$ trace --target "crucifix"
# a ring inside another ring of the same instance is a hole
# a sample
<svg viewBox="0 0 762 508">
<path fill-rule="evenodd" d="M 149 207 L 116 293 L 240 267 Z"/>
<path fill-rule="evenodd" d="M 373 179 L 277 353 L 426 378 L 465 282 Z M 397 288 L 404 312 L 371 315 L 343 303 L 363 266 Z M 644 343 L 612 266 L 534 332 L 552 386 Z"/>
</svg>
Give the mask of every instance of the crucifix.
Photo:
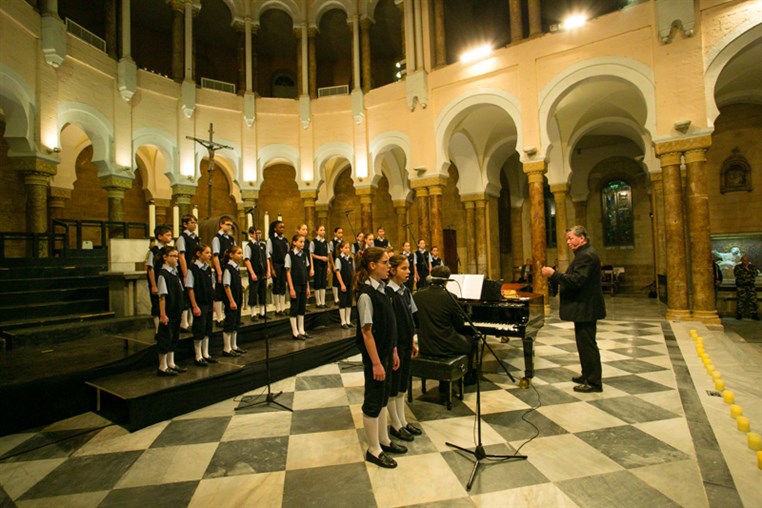
<svg viewBox="0 0 762 508">
<path fill-rule="evenodd" d="M 214 132 L 212 122 L 209 125 L 209 139 L 206 140 L 190 136 L 186 136 L 186 138 L 195 141 L 207 149 L 208 153 L 208 200 L 207 217 L 212 218 L 212 174 L 215 167 L 214 155 L 217 150 L 226 149 L 232 149 L 232 147 L 214 141 L 213 136 Z"/>
</svg>

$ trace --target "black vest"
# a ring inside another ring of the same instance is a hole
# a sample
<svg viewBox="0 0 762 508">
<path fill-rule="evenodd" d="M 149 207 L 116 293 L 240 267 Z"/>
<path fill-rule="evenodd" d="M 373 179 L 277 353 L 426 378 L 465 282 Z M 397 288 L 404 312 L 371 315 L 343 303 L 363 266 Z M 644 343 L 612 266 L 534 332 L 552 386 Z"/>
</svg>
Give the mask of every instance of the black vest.
<svg viewBox="0 0 762 508">
<path fill-rule="evenodd" d="M 280 240 L 275 234 L 271 238 L 272 250 L 271 259 L 274 264 L 283 265 L 285 261 L 285 257 L 289 251 L 289 243 L 285 236 Z"/>
<path fill-rule="evenodd" d="M 438 266 L 442 265 L 442 261 L 441 258 L 432 256 L 431 258 L 432 262 L 431 260 L 432 269 L 437 266 Z"/>
<path fill-rule="evenodd" d="M 374 246 L 384 248 L 388 248 L 389 244 L 389 240 L 385 238 L 383 240 L 378 238 L 374 238 Z"/>
<path fill-rule="evenodd" d="M 417 262 L 416 266 L 418 274 L 421 279 L 427 276 L 429 273 L 428 252 L 425 249 L 424 251 L 416 250 L 416 256 Z"/>
<path fill-rule="evenodd" d="M 313 254 L 320 256 L 328 256 L 328 244 L 325 240 L 321 241 L 316 238 L 312 241 L 315 249 Z M 313 259 L 315 265 L 323 267 L 327 265 L 327 262 L 317 259 Z"/>
<path fill-rule="evenodd" d="M 332 244 L 333 249 L 332 250 L 333 259 L 335 260 L 338 259 L 341 253 L 341 246 L 343 242 L 344 241 L 337 239 L 339 238 L 334 237 Z"/>
<path fill-rule="evenodd" d="M 187 266 L 193 275 L 194 283 L 193 289 L 196 302 L 199 305 L 211 305 L 213 301 L 213 288 L 212 277 L 213 279 L 212 269 L 209 267 L 205 270 L 199 267 L 194 262 Z"/>
<path fill-rule="evenodd" d="M 215 236 L 218 240 L 220 245 L 219 259 L 222 260 L 226 252 L 231 246 L 236 245 L 236 243 L 232 237 L 228 235 L 222 234 L 218 232 Z"/>
<path fill-rule="evenodd" d="M 372 331 L 379 357 L 383 360 L 388 358 L 396 344 L 397 329 L 396 322 L 395 313 L 391 297 L 386 293 L 382 293 L 375 289 L 370 284 L 363 284 L 358 297 L 363 294 L 368 294 L 371 300 L 373 309 L 373 318 Z M 356 332 L 356 343 L 362 352 L 367 353 L 364 342 L 360 321 L 358 318 Z"/>
<path fill-rule="evenodd" d="M 242 302 L 242 285 L 241 278 L 239 270 L 232 265 L 228 263 L 226 263 L 223 269 L 223 273 L 226 271 L 230 272 L 230 284 L 229 286 L 234 300 L 239 307 L 239 309 Z M 227 302 L 227 299 L 223 300 L 223 301 Z"/>
<path fill-rule="evenodd" d="M 184 288 L 178 276 L 163 268 L 156 273 L 157 283 L 159 275 L 164 277 L 168 292 L 165 296 L 165 312 L 168 317 L 172 319 L 179 319 L 182 313 L 184 305 Z"/>
<path fill-rule="evenodd" d="M 250 255 L 250 261 L 255 274 L 259 277 L 264 275 L 266 271 L 266 244 L 263 242 L 250 241 L 248 244 Z"/>
<path fill-rule="evenodd" d="M 188 235 L 184 230 L 181 234 L 184 240 L 185 248 L 184 254 L 187 266 L 190 266 L 193 262 L 195 256 L 195 252 L 198 245 L 200 241 L 197 235 L 192 236 Z"/>
<path fill-rule="evenodd" d="M 153 269 L 154 277 L 155 282 L 158 284 L 158 279 L 159 273 L 164 263 L 162 258 L 157 259 L 158 254 L 162 247 L 156 244 L 149 248 L 150 263 Z M 150 279 L 148 278 L 148 274 L 146 274 L 146 278 L 149 283 L 149 289 L 150 287 Z"/>
<path fill-rule="evenodd" d="M 407 349 L 411 348 L 413 335 L 415 334 L 415 326 L 412 315 L 410 311 L 410 304 L 412 297 L 409 290 L 406 286 L 402 286 L 404 291 L 404 295 L 387 287 L 387 292 L 392 298 L 393 306 L 397 322 L 397 341 L 398 347 L 403 347 Z"/>
<path fill-rule="evenodd" d="M 341 267 L 339 272 L 344 283 L 347 289 L 351 288 L 353 284 L 354 270 L 354 266 L 352 257 L 347 258 L 343 256 L 340 256 Z"/>
<path fill-rule="evenodd" d="M 288 255 L 290 258 L 291 266 L 290 270 L 292 282 L 294 286 L 302 286 L 306 285 L 308 281 L 309 273 L 307 262 L 307 254 L 303 250 L 300 255 L 295 254 L 293 250 L 289 250 Z"/>
</svg>

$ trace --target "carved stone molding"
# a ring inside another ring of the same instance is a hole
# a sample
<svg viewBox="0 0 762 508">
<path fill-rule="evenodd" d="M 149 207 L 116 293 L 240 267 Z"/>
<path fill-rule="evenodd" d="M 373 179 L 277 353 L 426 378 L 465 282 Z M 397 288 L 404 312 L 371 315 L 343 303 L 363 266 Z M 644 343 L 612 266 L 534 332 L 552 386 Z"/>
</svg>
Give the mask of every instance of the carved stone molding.
<svg viewBox="0 0 762 508">
<path fill-rule="evenodd" d="M 720 183 L 720 189 L 721 193 L 742 191 L 752 191 L 752 177 L 751 168 L 746 158 L 740 152 L 739 148 L 734 148 L 731 155 L 723 161 L 722 167 L 720 173 L 721 180 Z"/>
</svg>

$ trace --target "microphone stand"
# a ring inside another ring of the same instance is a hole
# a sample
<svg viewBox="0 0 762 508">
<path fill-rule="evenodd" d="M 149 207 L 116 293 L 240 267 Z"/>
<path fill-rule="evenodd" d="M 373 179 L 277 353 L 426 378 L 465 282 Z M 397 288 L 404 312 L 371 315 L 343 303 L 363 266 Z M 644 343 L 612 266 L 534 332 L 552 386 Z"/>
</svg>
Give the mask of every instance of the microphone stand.
<svg viewBox="0 0 762 508">
<path fill-rule="evenodd" d="M 259 405 L 270 404 L 293 413 L 293 409 L 275 400 L 284 392 L 273 393 L 271 389 L 270 351 L 267 311 L 267 303 L 265 298 L 264 307 L 265 305 L 264 322 L 265 357 L 266 371 L 266 380 L 267 392 L 263 400 L 255 400 L 249 404 L 241 406 L 235 408 L 236 411 Z M 267 279 L 265 278 L 263 282 L 267 285 Z M 255 398 L 262 397 L 260 395 Z"/>
<path fill-rule="evenodd" d="M 514 460 L 526 460 L 528 456 L 519 454 L 509 455 L 487 454 L 482 443 L 482 437 L 481 392 L 480 387 L 481 369 L 485 345 L 497 360 L 511 380 L 515 383 L 515 378 L 511 375 L 501 360 L 487 343 L 486 338 L 476 327 L 455 296 L 442 285 L 444 290 L 448 295 L 456 304 L 461 314 L 477 338 L 481 343 L 481 354 L 477 362 L 476 373 L 477 444 L 473 450 L 448 442 L 444 444 L 461 451 L 472 456 L 474 460 L 474 465 L 470 475 L 466 486 L 466 490 L 470 491 L 474 481 L 480 465 L 484 459 L 498 459 L 503 461 Z"/>
<path fill-rule="evenodd" d="M 343 361 L 338 362 L 340 370 L 343 370 L 362 366 L 362 362 L 354 362 L 346 360 L 341 360 Z M 352 233 L 352 237 L 356 242 L 356 235 L 351 220 L 349 216 L 354 210 L 348 210 L 344 212 L 344 214 L 349 226 Z M 350 319 L 351 317 L 351 311 L 350 313 Z"/>
</svg>

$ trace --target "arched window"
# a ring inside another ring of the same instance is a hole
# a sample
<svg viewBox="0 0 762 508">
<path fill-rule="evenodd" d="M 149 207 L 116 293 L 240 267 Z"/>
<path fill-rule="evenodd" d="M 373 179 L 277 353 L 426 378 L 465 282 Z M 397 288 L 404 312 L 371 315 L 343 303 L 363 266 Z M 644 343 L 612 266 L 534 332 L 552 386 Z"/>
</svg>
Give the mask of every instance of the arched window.
<svg viewBox="0 0 762 508">
<path fill-rule="evenodd" d="M 280 72 L 275 74 L 272 81 L 272 96 L 276 98 L 297 98 L 297 93 L 296 84 L 293 76 L 288 73 Z"/>
<path fill-rule="evenodd" d="M 612 180 L 605 184 L 601 189 L 602 205 L 602 213 L 604 240 L 604 246 L 634 246 L 634 225 L 632 205 L 632 195 L 631 186 L 623 180 Z"/>
<path fill-rule="evenodd" d="M 546 244 L 547 248 L 557 248 L 556 229 L 556 206 L 553 194 L 552 193 L 546 184 L 544 187 L 544 198 L 545 218 Z"/>
</svg>

